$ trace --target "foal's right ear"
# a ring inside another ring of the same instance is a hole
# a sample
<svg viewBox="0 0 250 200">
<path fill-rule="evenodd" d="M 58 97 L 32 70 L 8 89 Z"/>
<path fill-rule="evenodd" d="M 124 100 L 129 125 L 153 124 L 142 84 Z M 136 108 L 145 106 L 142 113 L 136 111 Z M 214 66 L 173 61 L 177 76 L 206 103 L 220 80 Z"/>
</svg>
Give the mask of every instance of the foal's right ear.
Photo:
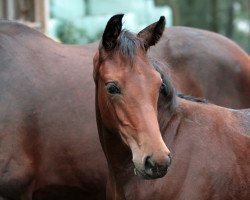
<svg viewBox="0 0 250 200">
<path fill-rule="evenodd" d="M 124 15 L 125 14 L 117 14 L 110 18 L 110 19 L 107 24 L 102 37 L 102 44 L 105 50 L 112 50 L 116 45 L 118 36 L 120 35 L 122 28 L 122 19 Z"/>
<path fill-rule="evenodd" d="M 166 21 L 164 16 L 161 16 L 159 20 L 156 22 L 150 25 L 138 33 L 137 36 L 142 40 L 144 44 L 145 50 L 148 50 L 149 47 L 154 45 L 158 42 L 162 35 L 164 31 L 165 27 Z"/>
</svg>

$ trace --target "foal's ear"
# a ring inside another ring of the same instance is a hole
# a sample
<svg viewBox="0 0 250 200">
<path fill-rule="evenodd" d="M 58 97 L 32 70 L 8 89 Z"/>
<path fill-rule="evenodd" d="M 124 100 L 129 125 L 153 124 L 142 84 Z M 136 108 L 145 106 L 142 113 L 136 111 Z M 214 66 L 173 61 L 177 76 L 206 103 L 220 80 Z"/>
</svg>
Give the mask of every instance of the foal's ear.
<svg viewBox="0 0 250 200">
<path fill-rule="evenodd" d="M 161 16 L 158 22 L 156 22 L 150 25 L 138 33 L 137 36 L 142 39 L 145 48 L 147 51 L 149 47 L 154 45 L 158 42 L 162 35 L 165 28 L 166 21 L 164 16 Z"/>
<path fill-rule="evenodd" d="M 110 18 L 110 19 L 107 24 L 102 37 L 102 44 L 105 50 L 112 50 L 115 46 L 117 42 L 117 39 L 120 34 L 122 27 L 122 19 L 124 15 L 125 14 L 117 14 Z"/>
</svg>

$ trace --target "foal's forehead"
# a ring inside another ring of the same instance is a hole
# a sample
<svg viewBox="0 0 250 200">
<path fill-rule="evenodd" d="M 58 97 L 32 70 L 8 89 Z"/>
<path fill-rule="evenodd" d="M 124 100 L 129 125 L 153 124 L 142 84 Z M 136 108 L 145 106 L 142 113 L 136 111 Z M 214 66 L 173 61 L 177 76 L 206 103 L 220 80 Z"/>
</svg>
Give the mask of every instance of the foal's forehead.
<svg viewBox="0 0 250 200">
<path fill-rule="evenodd" d="M 143 82 L 144 84 L 148 83 L 152 84 L 153 83 L 161 83 L 161 76 L 159 72 L 155 70 L 155 68 L 150 63 L 135 59 L 135 60 L 132 66 L 128 63 L 123 63 L 120 58 L 116 58 L 112 59 L 107 59 L 100 68 L 100 73 L 101 77 L 105 82 L 112 81 L 116 81 L 121 83 L 125 81 L 126 82 L 135 81 L 139 82 Z"/>
</svg>

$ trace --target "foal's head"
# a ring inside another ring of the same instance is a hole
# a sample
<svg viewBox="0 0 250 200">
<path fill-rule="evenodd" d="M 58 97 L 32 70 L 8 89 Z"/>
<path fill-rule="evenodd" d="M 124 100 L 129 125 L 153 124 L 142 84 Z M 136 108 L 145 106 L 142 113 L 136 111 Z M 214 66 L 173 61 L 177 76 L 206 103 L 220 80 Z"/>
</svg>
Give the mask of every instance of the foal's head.
<svg viewBox="0 0 250 200">
<path fill-rule="evenodd" d="M 159 178 L 165 175 L 171 162 L 169 149 L 166 146 L 161 135 L 157 118 L 157 104 L 160 90 L 163 84 L 161 76 L 155 69 L 147 57 L 147 51 L 149 47 L 156 44 L 162 35 L 165 25 L 165 18 L 161 17 L 158 22 L 151 25 L 144 29 L 136 35 L 122 29 L 122 19 L 123 15 L 114 15 L 108 22 L 106 27 L 97 53 L 94 58 L 94 77 L 96 85 L 96 99 L 102 125 L 109 130 L 110 134 L 117 134 L 130 149 L 132 153 L 133 162 L 135 166 L 135 173 L 140 176 L 146 179 L 152 179 Z"/>
</svg>

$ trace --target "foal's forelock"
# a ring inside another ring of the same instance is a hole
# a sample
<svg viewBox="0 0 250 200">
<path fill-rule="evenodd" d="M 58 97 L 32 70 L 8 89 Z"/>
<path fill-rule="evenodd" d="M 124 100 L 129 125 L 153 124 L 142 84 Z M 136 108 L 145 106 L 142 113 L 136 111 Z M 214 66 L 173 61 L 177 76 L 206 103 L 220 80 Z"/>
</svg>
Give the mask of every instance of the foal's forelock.
<svg viewBox="0 0 250 200">
<path fill-rule="evenodd" d="M 119 54 L 121 55 L 132 64 L 133 64 L 134 61 L 136 56 L 137 56 L 138 49 L 145 51 L 144 46 L 140 40 L 139 38 L 138 38 L 132 33 L 126 30 L 122 30 L 117 40 L 117 44 L 116 45 L 113 49 L 109 51 L 105 50 L 103 46 L 101 45 L 99 49 L 100 55 L 100 56 L 99 60 L 102 62 L 106 60 L 108 58 L 112 58 L 114 55 Z"/>
<path fill-rule="evenodd" d="M 117 43 L 118 48 L 121 52 L 124 57 L 133 61 L 137 53 L 137 50 L 140 48 L 144 50 L 144 49 L 143 45 L 142 45 L 140 40 L 134 35 L 128 31 L 124 30 L 123 30 L 120 35 L 120 38 L 118 40 L 118 45 Z"/>
</svg>

